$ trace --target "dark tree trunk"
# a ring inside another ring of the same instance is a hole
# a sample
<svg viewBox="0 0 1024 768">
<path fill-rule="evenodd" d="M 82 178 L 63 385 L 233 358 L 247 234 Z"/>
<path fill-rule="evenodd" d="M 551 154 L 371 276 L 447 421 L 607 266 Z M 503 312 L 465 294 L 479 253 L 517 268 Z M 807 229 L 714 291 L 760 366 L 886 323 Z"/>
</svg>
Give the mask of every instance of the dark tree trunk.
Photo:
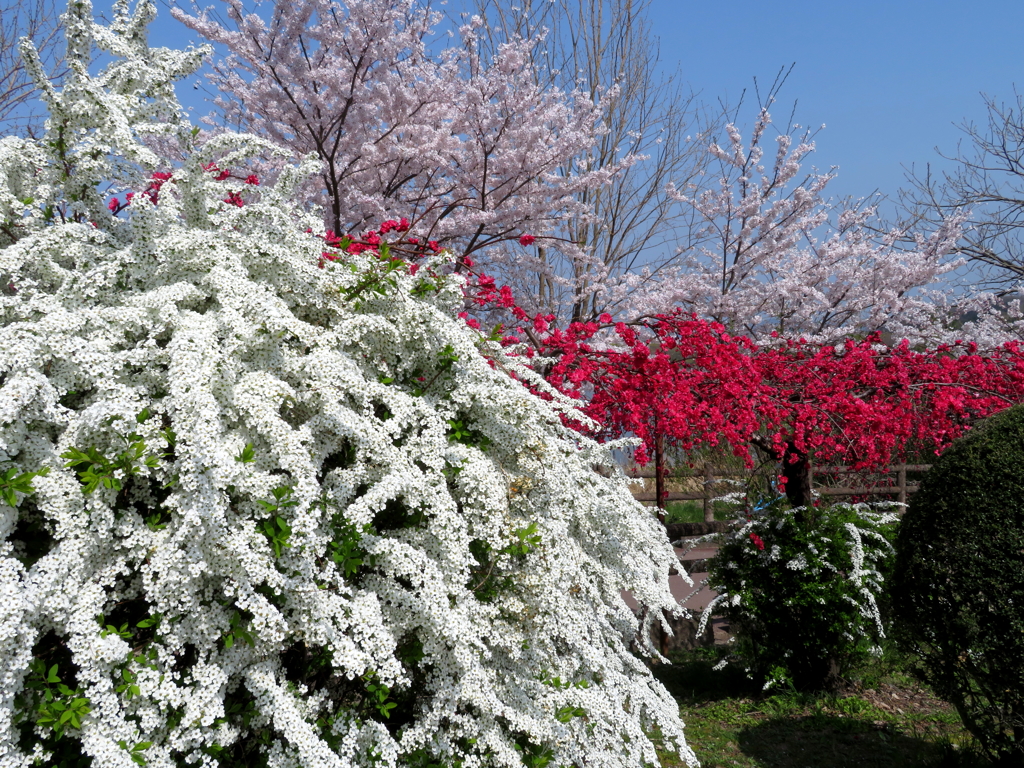
<svg viewBox="0 0 1024 768">
<path fill-rule="evenodd" d="M 822 691 L 833 693 L 837 693 L 843 685 L 843 679 L 840 673 L 841 667 L 839 660 L 833 657 L 823 659 L 816 659 L 812 662 L 792 664 L 793 686 L 799 691 L 815 692 Z"/>
<path fill-rule="evenodd" d="M 664 435 L 658 431 L 655 438 L 655 469 L 656 491 L 658 514 L 658 518 L 660 522 L 664 523 L 665 519 L 665 447 Z"/>
<path fill-rule="evenodd" d="M 764 451 L 776 461 L 782 462 L 781 473 L 785 481 L 785 495 L 793 507 L 803 507 L 810 508 L 813 502 L 812 483 L 813 479 L 811 462 L 806 453 L 797 449 L 792 441 L 786 443 L 785 447 L 780 450 L 767 439 L 756 435 L 752 443 Z M 798 520 L 803 519 L 798 515 Z"/>
<path fill-rule="evenodd" d="M 786 447 L 785 455 L 781 457 L 782 465 L 782 474 L 786 481 L 785 490 L 787 498 L 794 507 L 801 507 L 810 506 L 813 500 L 812 491 L 810 462 L 806 454 L 799 451 L 790 442 Z"/>
</svg>

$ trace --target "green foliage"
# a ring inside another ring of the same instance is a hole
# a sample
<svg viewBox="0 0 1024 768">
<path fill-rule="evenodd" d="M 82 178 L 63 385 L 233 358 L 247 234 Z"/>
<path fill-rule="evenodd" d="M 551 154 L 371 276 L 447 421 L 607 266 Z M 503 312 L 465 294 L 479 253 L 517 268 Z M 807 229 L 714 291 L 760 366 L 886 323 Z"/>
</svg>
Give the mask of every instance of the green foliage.
<svg viewBox="0 0 1024 768">
<path fill-rule="evenodd" d="M 516 749 L 520 754 L 523 764 L 527 768 L 547 768 L 551 764 L 552 754 L 550 748 L 535 744 L 526 739 L 520 739 L 516 745 Z"/>
<path fill-rule="evenodd" d="M 80 729 L 82 719 L 91 711 L 88 698 L 82 695 L 82 691 L 77 688 L 73 689 L 63 682 L 58 673 L 58 665 L 54 664 L 47 669 L 45 663 L 39 659 L 35 659 L 32 664 L 30 674 L 26 680 L 25 688 L 40 692 L 38 705 L 35 714 L 35 725 L 52 728 L 58 740 L 64 735 L 67 728 Z"/>
<path fill-rule="evenodd" d="M 585 680 L 576 681 L 575 683 L 568 681 L 563 681 L 559 676 L 551 677 L 546 670 L 538 676 L 542 683 L 558 690 L 567 690 L 571 688 L 584 689 L 589 688 L 589 683 Z"/>
<path fill-rule="evenodd" d="M 416 376 L 415 378 L 420 382 L 420 386 L 415 386 L 410 390 L 413 396 L 423 396 L 427 391 L 443 374 L 448 373 L 459 359 L 452 346 L 449 344 L 443 347 L 438 354 L 437 361 L 437 366 L 432 376 L 428 381 L 425 376 Z"/>
<path fill-rule="evenodd" d="M 378 375 L 378 381 L 384 385 L 404 384 L 410 394 L 415 397 L 421 397 L 427 393 L 435 383 L 439 381 L 446 374 L 451 372 L 459 357 L 451 344 L 447 344 L 436 354 L 436 362 L 433 366 L 426 369 L 419 367 L 415 368 L 400 380 L 394 376 Z M 379 416 L 383 421 L 391 417 L 391 413 L 385 408 L 386 415 Z"/>
<path fill-rule="evenodd" d="M 877 598 L 882 592 L 882 583 L 891 568 L 896 516 L 872 512 L 864 505 L 839 504 L 817 509 L 812 523 L 802 509 L 788 509 L 783 499 L 777 499 L 751 521 L 729 536 L 710 566 L 709 583 L 717 590 L 739 640 L 737 649 L 753 675 L 769 687 L 782 683 L 803 690 L 835 689 L 849 669 L 877 650 L 885 631 Z"/>
<path fill-rule="evenodd" d="M 386 719 L 390 719 L 392 710 L 398 706 L 394 701 L 390 701 L 390 688 L 379 681 L 375 671 L 369 670 L 362 677 L 368 697 L 368 702 L 371 708 Z"/>
<path fill-rule="evenodd" d="M 120 740 L 118 743 L 121 748 L 128 752 L 133 762 L 139 765 L 146 765 L 146 759 L 143 752 L 149 748 L 152 744 L 151 742 L 140 742 L 130 747 L 125 740 Z"/>
<path fill-rule="evenodd" d="M 100 632 L 102 638 L 112 634 L 127 640 L 133 636 L 128 628 L 128 623 L 123 623 L 119 628 L 113 625 L 106 624 L 105 616 L 101 615 L 97 618 L 99 625 L 104 628 Z"/>
<path fill-rule="evenodd" d="M 130 700 L 140 695 L 140 690 L 136 682 L 136 675 L 130 671 L 126 666 L 121 671 L 121 678 L 123 682 L 117 685 L 115 689 L 117 693 L 125 695 L 126 700 Z"/>
<path fill-rule="evenodd" d="M 405 261 L 399 258 L 391 258 L 388 243 L 381 243 L 376 250 L 379 254 L 378 263 L 375 269 L 365 272 L 363 278 L 355 285 L 338 290 L 345 301 L 351 301 L 357 311 L 363 307 L 369 295 L 386 296 L 389 289 L 394 290 L 399 286 L 394 275 L 398 272 L 403 272 L 407 269 Z M 350 264 L 351 271 L 358 273 L 358 267 L 354 264 Z"/>
<path fill-rule="evenodd" d="M 133 432 L 120 436 L 125 443 L 125 448 L 109 460 L 97 448 L 91 447 L 82 450 L 72 447 L 60 456 L 68 460 L 64 466 L 75 469 L 86 494 L 93 493 L 99 486 L 116 491 L 122 490 L 126 479 L 139 473 L 142 466 L 154 469 L 160 462 L 156 456 L 145 456 L 146 445 L 139 434 Z M 141 424 L 151 416 L 147 408 L 136 416 L 136 422 Z"/>
<path fill-rule="evenodd" d="M 255 640 L 252 634 L 248 629 L 251 616 L 247 616 L 248 611 L 240 611 L 236 610 L 232 612 L 229 621 L 229 629 L 223 635 L 224 648 L 231 648 L 237 640 L 241 640 L 251 647 L 255 645 Z"/>
<path fill-rule="evenodd" d="M 275 556 L 279 559 L 285 547 L 290 549 L 291 545 L 288 541 L 291 534 L 291 528 L 286 519 L 279 513 L 284 510 L 297 505 L 297 501 L 292 498 L 293 490 L 290 486 L 283 486 L 272 489 L 273 501 L 258 500 L 258 504 L 271 515 L 268 519 L 260 522 L 257 527 L 260 532 L 267 537 Z"/>
<path fill-rule="evenodd" d="M 957 441 L 940 456 L 913 497 L 898 538 L 892 598 L 899 641 L 920 659 L 921 673 L 933 688 L 957 708 L 966 726 L 992 757 L 1008 765 L 1024 765 L 1024 594 L 1024 407 L 1018 406 L 992 417 Z"/>
<path fill-rule="evenodd" d="M 361 545 L 362 534 L 372 532 L 372 526 L 366 524 L 360 529 L 345 520 L 340 516 L 336 516 L 333 521 L 332 529 L 334 537 L 328 546 L 329 554 L 347 580 L 351 580 L 364 564 L 366 554 Z"/>
<path fill-rule="evenodd" d="M 510 559 L 524 557 L 541 545 L 541 538 L 537 531 L 537 524 L 531 522 L 528 526 L 514 531 L 515 542 L 496 550 L 486 541 L 478 539 L 470 542 L 470 550 L 479 565 L 472 570 L 469 585 L 480 602 L 489 603 L 502 592 L 514 588 L 515 582 L 513 575 L 507 569 Z"/>
<path fill-rule="evenodd" d="M 665 522 L 670 524 L 675 523 L 689 523 L 704 522 L 704 512 L 702 503 L 698 501 L 686 501 L 684 502 L 668 502 L 665 509 Z M 723 521 L 735 518 L 734 505 L 721 501 L 715 500 L 712 506 L 715 521 Z"/>
<path fill-rule="evenodd" d="M 249 442 L 244 447 L 240 454 L 236 457 L 236 461 L 247 464 L 255 462 L 255 452 L 253 443 Z"/>
<path fill-rule="evenodd" d="M 470 427 L 466 421 L 459 419 L 452 419 L 447 421 L 449 428 L 447 434 L 449 441 L 477 447 L 485 451 L 490 446 L 490 439 L 477 430 Z"/>
<path fill-rule="evenodd" d="M 50 468 L 43 468 L 37 471 L 19 473 L 16 468 L 10 467 L 0 475 L 0 497 L 9 507 L 18 507 L 17 492 L 27 496 L 35 492 L 31 481 L 36 477 L 46 476 Z"/>
<path fill-rule="evenodd" d="M 503 549 L 502 552 L 514 557 L 524 557 L 541 544 L 541 537 L 538 532 L 537 525 L 535 522 L 531 522 L 526 528 L 518 529 L 514 532 L 517 541 Z"/>
</svg>

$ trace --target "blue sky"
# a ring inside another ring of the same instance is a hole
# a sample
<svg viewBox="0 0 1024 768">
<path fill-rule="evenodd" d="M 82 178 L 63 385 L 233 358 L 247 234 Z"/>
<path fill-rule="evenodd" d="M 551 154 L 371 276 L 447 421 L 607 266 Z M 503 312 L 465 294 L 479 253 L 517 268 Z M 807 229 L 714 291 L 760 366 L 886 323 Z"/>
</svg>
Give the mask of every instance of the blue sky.
<svg viewBox="0 0 1024 768">
<path fill-rule="evenodd" d="M 1023 3 L 1019 0 L 860 0 L 851 3 L 832 0 L 731 0 L 725 3 L 684 0 L 651 0 L 651 22 L 660 39 L 663 63 L 669 68 L 679 67 L 683 80 L 709 100 L 720 98 L 733 101 L 757 79 L 769 86 L 780 67 L 796 64 L 773 113 L 787 117 L 795 99 L 797 103 L 796 121 L 809 126 L 827 125 L 816 137 L 815 163 L 821 168 L 839 165 L 839 176 L 828 189 L 835 195 L 861 197 L 876 191 L 892 195 L 904 184 L 903 165 L 933 163 L 933 167 L 951 167 L 935 153 L 935 148 L 954 154 L 962 133 L 954 126 L 966 120 L 983 123 L 986 115 L 981 93 L 1011 101 L 1015 81 L 1024 89 Z"/>
<path fill-rule="evenodd" d="M 664 70 L 679 70 L 682 79 L 706 101 L 735 103 L 744 89 L 748 89 L 748 106 L 753 107 L 753 78 L 768 87 L 780 68 L 796 63 L 773 112 L 783 120 L 797 101 L 795 120 L 805 126 L 827 126 L 817 136 L 813 162 L 821 169 L 839 165 L 839 176 L 828 189 L 836 197 L 864 197 L 876 191 L 893 196 L 904 183 L 904 165 L 932 163 L 935 168 L 951 168 L 934 149 L 953 154 L 962 135 L 956 124 L 986 120 L 982 93 L 1011 101 L 1015 80 L 1024 88 L 1024 47 L 1020 44 L 1024 22 L 1024 3 L 1019 0 L 860 0 L 854 3 L 825 0 L 733 0 L 727 3 L 685 0 L 651 0 L 650 19 L 660 41 Z M 196 35 L 171 18 L 164 0 L 151 33 L 152 44 L 183 47 Z M 202 113 L 201 92 L 185 86 L 181 91 L 182 100 Z M 208 0 L 201 0 L 200 5 L 218 5 Z"/>
</svg>

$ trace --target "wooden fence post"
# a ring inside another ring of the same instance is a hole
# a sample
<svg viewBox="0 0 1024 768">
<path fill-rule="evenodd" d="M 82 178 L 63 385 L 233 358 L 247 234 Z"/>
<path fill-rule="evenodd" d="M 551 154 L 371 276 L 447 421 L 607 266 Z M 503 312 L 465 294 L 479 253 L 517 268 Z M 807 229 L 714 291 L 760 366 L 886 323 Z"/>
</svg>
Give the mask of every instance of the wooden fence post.
<svg viewBox="0 0 1024 768">
<path fill-rule="evenodd" d="M 907 464 L 900 464 L 897 468 L 897 480 L 898 502 L 902 504 L 906 504 L 907 498 L 906 465 Z"/>
<path fill-rule="evenodd" d="M 713 494 L 712 488 L 714 480 L 713 469 L 709 461 L 705 463 L 704 482 L 703 515 L 705 523 L 714 521 L 714 512 L 712 500 Z"/>
<path fill-rule="evenodd" d="M 664 476 L 665 472 L 664 461 L 664 435 L 660 432 L 656 435 L 655 444 L 656 505 L 658 509 L 658 518 L 663 524 L 665 520 L 665 480 Z"/>
</svg>

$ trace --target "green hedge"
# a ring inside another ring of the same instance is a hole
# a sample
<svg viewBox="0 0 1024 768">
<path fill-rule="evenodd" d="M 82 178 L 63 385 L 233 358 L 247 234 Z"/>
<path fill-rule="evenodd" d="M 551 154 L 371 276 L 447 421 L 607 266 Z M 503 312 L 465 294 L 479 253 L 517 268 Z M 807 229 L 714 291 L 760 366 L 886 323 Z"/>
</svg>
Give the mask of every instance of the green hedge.
<svg viewBox="0 0 1024 768">
<path fill-rule="evenodd" d="M 1001 765 L 1024 765 L 1024 407 L 1018 406 L 994 416 L 956 442 L 938 459 L 912 500 L 899 530 L 892 598 L 901 643 L 919 657 L 924 676 L 939 694 L 955 705 L 967 727 Z"/>
</svg>

